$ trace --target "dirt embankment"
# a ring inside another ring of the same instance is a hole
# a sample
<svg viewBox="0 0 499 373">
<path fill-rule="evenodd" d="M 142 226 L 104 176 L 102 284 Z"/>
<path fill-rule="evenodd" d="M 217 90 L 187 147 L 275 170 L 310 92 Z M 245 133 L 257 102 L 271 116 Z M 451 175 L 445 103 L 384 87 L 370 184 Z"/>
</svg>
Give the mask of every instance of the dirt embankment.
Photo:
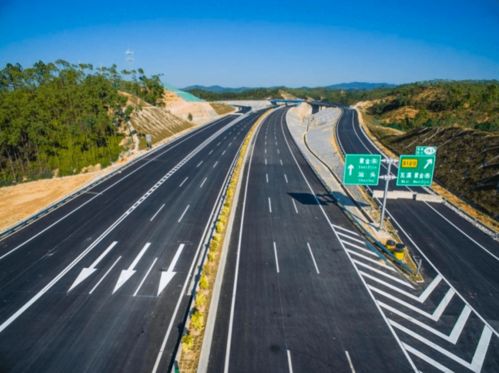
<svg viewBox="0 0 499 373">
<path fill-rule="evenodd" d="M 382 144 L 397 154 L 414 154 L 416 146 L 421 145 L 434 146 L 438 147 L 435 180 L 448 190 L 474 207 L 488 214 L 497 222 L 499 215 L 499 200 L 496 195 L 499 185 L 499 134 L 495 132 L 488 132 L 456 126 L 444 127 L 420 127 L 404 132 L 385 127 L 379 124 L 374 124 L 370 117 L 364 112 L 369 103 L 364 103 L 356 106 L 363 112 L 363 117 L 370 130 Z"/>
</svg>

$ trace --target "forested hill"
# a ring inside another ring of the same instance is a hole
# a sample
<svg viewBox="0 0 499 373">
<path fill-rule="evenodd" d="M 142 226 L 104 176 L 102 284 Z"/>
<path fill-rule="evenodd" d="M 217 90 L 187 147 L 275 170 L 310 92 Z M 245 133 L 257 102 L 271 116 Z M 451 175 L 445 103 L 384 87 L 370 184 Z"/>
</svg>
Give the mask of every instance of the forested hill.
<svg viewBox="0 0 499 373">
<path fill-rule="evenodd" d="M 59 60 L 54 63 L 38 62 L 31 67 L 25 68 L 18 64 L 7 64 L 0 72 L 0 185 L 8 185 L 13 183 L 58 175 L 68 175 L 78 173 L 86 166 L 100 164 L 104 167 L 117 159 L 122 149 L 120 143 L 123 137 L 119 129 L 121 124 L 128 119 L 134 108 L 126 105 L 127 100 L 118 91 L 124 91 L 133 94 L 154 105 L 159 104 L 164 91 L 158 75 L 147 77 L 142 69 L 118 72 L 116 66 L 96 68 L 89 64 L 71 64 L 65 61 Z"/>
</svg>

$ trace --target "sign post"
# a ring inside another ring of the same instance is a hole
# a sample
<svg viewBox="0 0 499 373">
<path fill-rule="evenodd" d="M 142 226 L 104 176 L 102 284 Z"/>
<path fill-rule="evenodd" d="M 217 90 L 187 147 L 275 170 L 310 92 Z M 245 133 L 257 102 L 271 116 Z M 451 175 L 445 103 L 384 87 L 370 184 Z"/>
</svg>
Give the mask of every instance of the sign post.
<svg viewBox="0 0 499 373">
<path fill-rule="evenodd" d="M 391 168 L 392 164 L 396 162 L 394 159 L 389 158 L 383 161 L 389 164 L 388 165 L 387 174 L 381 177 L 385 180 L 385 185 L 383 197 L 382 208 L 379 227 L 379 230 L 383 230 L 385 212 L 386 210 L 386 203 L 390 180 L 395 178 L 395 176 L 391 175 Z"/>
</svg>

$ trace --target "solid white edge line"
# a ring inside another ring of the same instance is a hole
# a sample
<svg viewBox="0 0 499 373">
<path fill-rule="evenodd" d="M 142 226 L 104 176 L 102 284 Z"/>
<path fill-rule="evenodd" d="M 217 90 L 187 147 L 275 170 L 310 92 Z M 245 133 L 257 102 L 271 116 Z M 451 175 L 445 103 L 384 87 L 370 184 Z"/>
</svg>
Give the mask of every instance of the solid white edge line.
<svg viewBox="0 0 499 373">
<path fill-rule="evenodd" d="M 151 271 L 155 263 L 157 262 L 158 258 L 156 257 L 148 269 L 145 274 L 135 291 L 133 295 L 133 297 L 136 297 L 147 277 Z"/>
<path fill-rule="evenodd" d="M 104 274 L 99 280 L 93 288 L 89 291 L 89 295 L 91 295 L 100 284 L 107 276 L 119 261 L 122 257 L 120 255 L 116 260 L 111 266 Z"/>
</svg>

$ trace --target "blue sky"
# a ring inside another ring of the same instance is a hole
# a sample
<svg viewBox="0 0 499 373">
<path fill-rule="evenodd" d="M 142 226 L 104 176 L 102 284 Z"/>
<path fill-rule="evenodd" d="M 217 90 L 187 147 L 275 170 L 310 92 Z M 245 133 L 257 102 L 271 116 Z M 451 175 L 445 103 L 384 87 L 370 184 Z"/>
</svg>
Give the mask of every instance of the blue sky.
<svg viewBox="0 0 499 373">
<path fill-rule="evenodd" d="M 101 1 L 0 0 L 0 65 L 15 61 L 27 66 L 38 60 L 50 61 L 62 58 L 72 62 L 88 62 L 98 66 L 116 64 L 121 68 L 127 67 L 124 51 L 129 48 L 135 52 L 135 67 L 142 67 L 149 73 L 163 73 L 167 83 L 180 87 L 193 84 L 236 86 L 304 85 L 317 86 L 341 82 L 360 81 L 399 83 L 433 79 L 499 79 L 499 2 L 495 0 L 470 1 L 420 0 L 415 2 L 386 0 L 382 1 L 359 0 L 354 2 L 318 1 L 311 2 L 285 1 L 189 1 Z"/>
</svg>

